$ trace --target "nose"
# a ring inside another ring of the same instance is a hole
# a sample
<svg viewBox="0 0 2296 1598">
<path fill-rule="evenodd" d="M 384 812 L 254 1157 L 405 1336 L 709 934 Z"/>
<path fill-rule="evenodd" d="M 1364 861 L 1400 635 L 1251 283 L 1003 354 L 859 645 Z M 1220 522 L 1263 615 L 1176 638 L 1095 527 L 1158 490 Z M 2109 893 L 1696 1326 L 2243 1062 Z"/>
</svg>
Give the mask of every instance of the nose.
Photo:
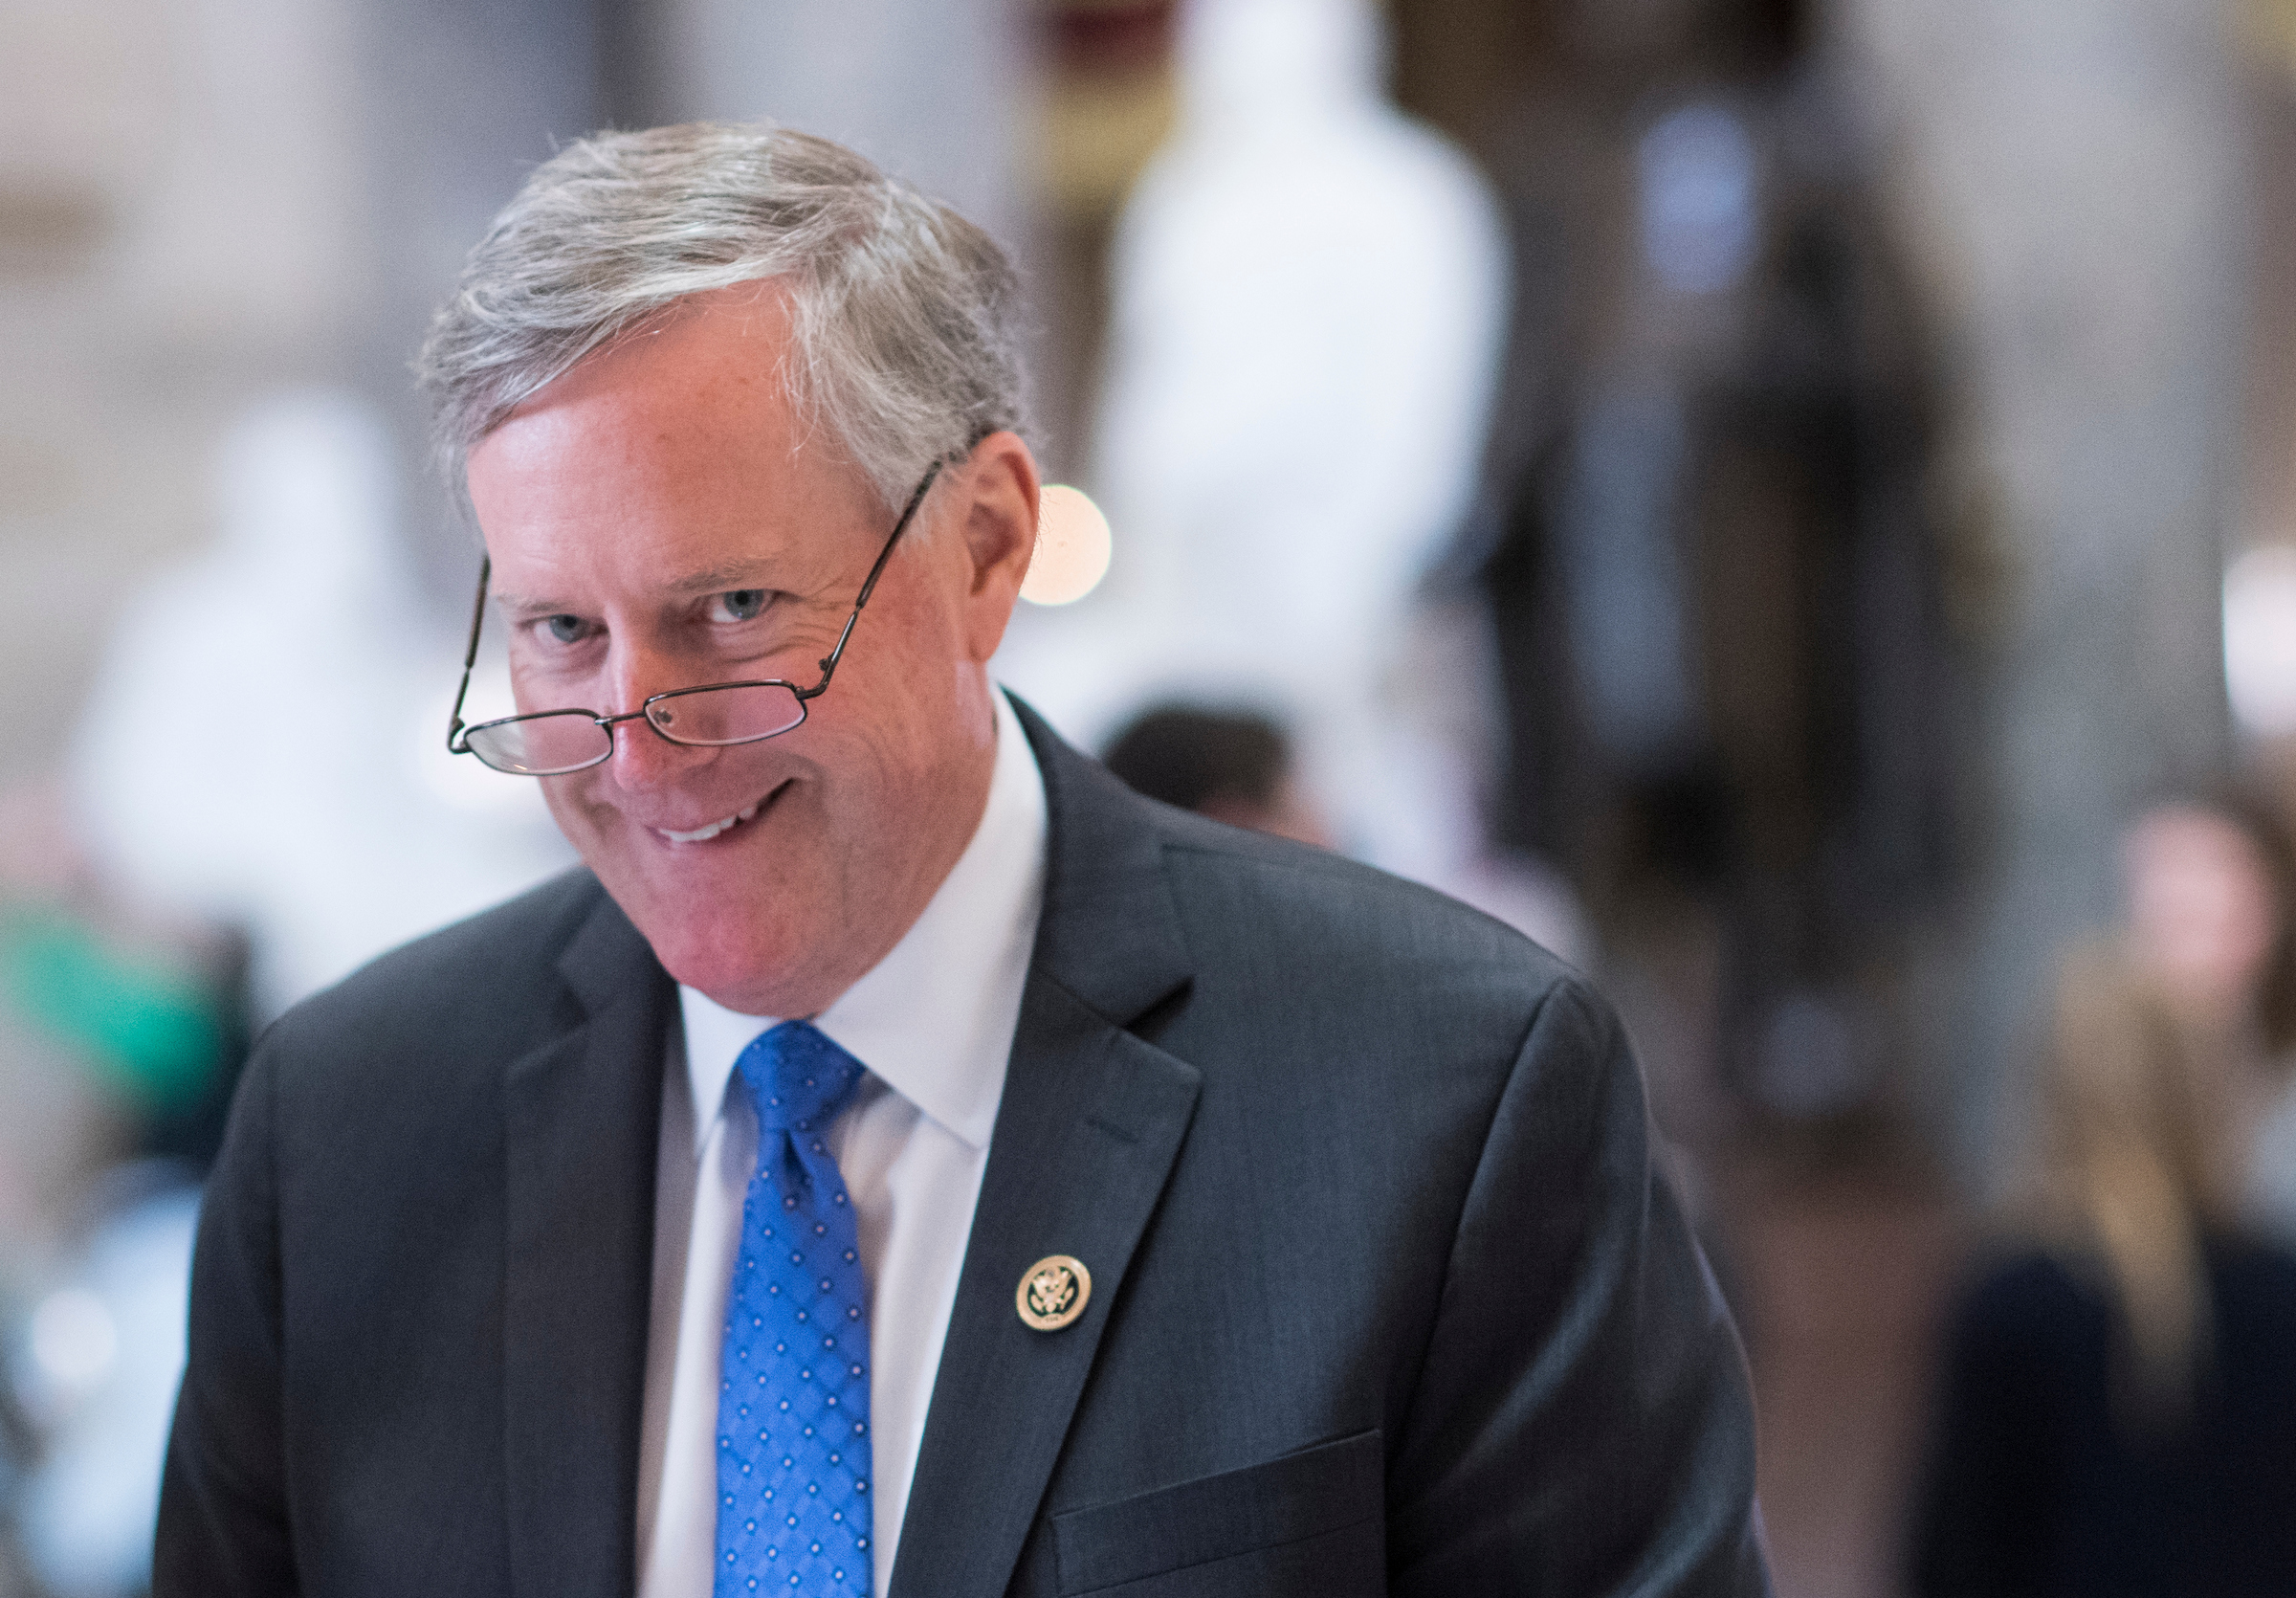
<svg viewBox="0 0 2296 1598">
<path fill-rule="evenodd" d="M 618 718 L 611 728 L 615 748 L 606 766 L 615 785 L 630 792 L 655 791 L 685 779 L 713 757 L 713 750 L 674 744 L 658 733 L 640 712 L 647 697 L 687 684 L 676 679 L 667 663 L 631 651 L 617 657 L 610 676 L 617 709 L 608 713 Z"/>
</svg>

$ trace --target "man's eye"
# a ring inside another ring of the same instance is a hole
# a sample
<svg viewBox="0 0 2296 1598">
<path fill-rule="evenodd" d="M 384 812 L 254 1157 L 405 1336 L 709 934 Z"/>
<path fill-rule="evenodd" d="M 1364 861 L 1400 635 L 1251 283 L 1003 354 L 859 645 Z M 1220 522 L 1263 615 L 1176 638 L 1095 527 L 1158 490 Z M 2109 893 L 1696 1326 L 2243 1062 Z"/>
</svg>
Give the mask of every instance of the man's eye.
<svg viewBox="0 0 2296 1598">
<path fill-rule="evenodd" d="M 765 608 L 768 596 L 766 589 L 743 589 L 724 592 L 714 596 L 715 604 L 723 620 L 741 621 L 755 619 Z"/>
<path fill-rule="evenodd" d="M 545 618 L 544 625 L 552 639 L 563 644 L 569 644 L 579 641 L 584 634 L 585 627 L 581 618 L 568 614 L 556 614 Z"/>
</svg>

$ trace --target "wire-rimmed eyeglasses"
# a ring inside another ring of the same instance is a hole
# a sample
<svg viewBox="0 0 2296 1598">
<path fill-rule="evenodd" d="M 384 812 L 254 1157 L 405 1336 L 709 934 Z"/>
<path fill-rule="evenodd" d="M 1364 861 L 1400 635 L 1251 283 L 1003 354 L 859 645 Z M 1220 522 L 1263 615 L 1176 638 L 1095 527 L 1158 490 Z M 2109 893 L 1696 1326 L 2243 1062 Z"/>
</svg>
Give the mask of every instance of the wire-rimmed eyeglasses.
<svg viewBox="0 0 2296 1598">
<path fill-rule="evenodd" d="M 515 775 L 550 776 L 580 770 L 605 762 L 612 755 L 615 724 L 640 719 L 666 741 L 686 746 L 716 747 L 758 742 L 791 731 L 806 721 L 809 701 L 827 691 L 850 634 L 898 541 L 919 507 L 942 465 L 937 461 L 918 483 L 867 576 L 831 651 L 819 661 L 819 682 L 805 688 L 781 678 L 699 685 L 651 695 L 636 711 L 610 716 L 575 708 L 514 715 L 465 727 L 461 715 L 475 659 L 485 609 L 492 562 L 483 559 L 466 657 L 451 721 L 448 751 L 474 755 L 492 769 Z"/>
</svg>

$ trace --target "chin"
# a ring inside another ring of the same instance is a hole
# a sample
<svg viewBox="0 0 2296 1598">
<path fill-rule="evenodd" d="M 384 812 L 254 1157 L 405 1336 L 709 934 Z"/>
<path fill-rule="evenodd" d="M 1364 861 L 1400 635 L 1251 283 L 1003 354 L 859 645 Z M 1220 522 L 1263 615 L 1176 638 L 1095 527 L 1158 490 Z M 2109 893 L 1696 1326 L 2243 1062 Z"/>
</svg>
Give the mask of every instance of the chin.
<svg viewBox="0 0 2296 1598">
<path fill-rule="evenodd" d="M 664 895 L 656 884 L 646 884 L 637 895 L 624 894 L 610 879 L 607 884 L 673 979 L 743 1013 L 781 1013 L 768 1001 L 773 994 L 790 989 L 807 956 L 809 942 L 779 917 L 762 918 L 755 909 L 696 912 L 690 897 Z"/>
<path fill-rule="evenodd" d="M 658 957 L 676 980 L 744 1014 L 781 1014 L 773 996 L 797 985 L 803 951 L 778 939 L 697 936 L 682 927 L 663 936 L 649 935 Z"/>
</svg>

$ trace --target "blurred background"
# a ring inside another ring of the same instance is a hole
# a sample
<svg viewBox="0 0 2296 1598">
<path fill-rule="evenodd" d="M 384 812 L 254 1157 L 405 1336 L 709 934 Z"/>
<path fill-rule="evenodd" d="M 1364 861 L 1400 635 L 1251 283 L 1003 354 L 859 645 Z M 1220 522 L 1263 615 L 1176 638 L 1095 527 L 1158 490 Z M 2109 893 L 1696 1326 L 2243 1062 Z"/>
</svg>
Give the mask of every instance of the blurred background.
<svg viewBox="0 0 2296 1598">
<path fill-rule="evenodd" d="M 2296 1417 L 2287 1384 L 2251 1403 L 2234 1332 L 2296 1369 L 2296 1302 L 2275 1249 L 2296 1214 L 2290 880 L 2280 818 L 2296 773 L 2296 0 L 0 0 L 0 669 L 11 718 L 0 779 L 0 1595 L 130 1595 L 143 1587 L 198 1181 L 252 1032 L 383 948 L 508 895 L 568 863 L 535 792 L 442 751 L 477 546 L 429 466 L 408 365 L 464 253 L 539 159 L 594 127 L 763 115 L 850 143 L 990 227 L 1031 281 L 1040 456 L 1107 512 L 1113 543 L 1015 620 L 999 669 L 1071 737 L 1160 797 L 1355 854 L 1508 919 L 1594 974 L 1629 1020 L 1665 1149 L 1747 1336 L 1758 1395 L 1767 1534 L 1786 1596 L 1991 1590 L 1952 1571 L 2079 1538 L 2031 1498 L 2047 1463 L 2000 1457 L 2001 1338 L 1989 1314 L 2057 1261 L 2019 1312 L 2093 1356 L 2100 1434 L 2162 1481 L 2232 1412 Z"/>
</svg>

